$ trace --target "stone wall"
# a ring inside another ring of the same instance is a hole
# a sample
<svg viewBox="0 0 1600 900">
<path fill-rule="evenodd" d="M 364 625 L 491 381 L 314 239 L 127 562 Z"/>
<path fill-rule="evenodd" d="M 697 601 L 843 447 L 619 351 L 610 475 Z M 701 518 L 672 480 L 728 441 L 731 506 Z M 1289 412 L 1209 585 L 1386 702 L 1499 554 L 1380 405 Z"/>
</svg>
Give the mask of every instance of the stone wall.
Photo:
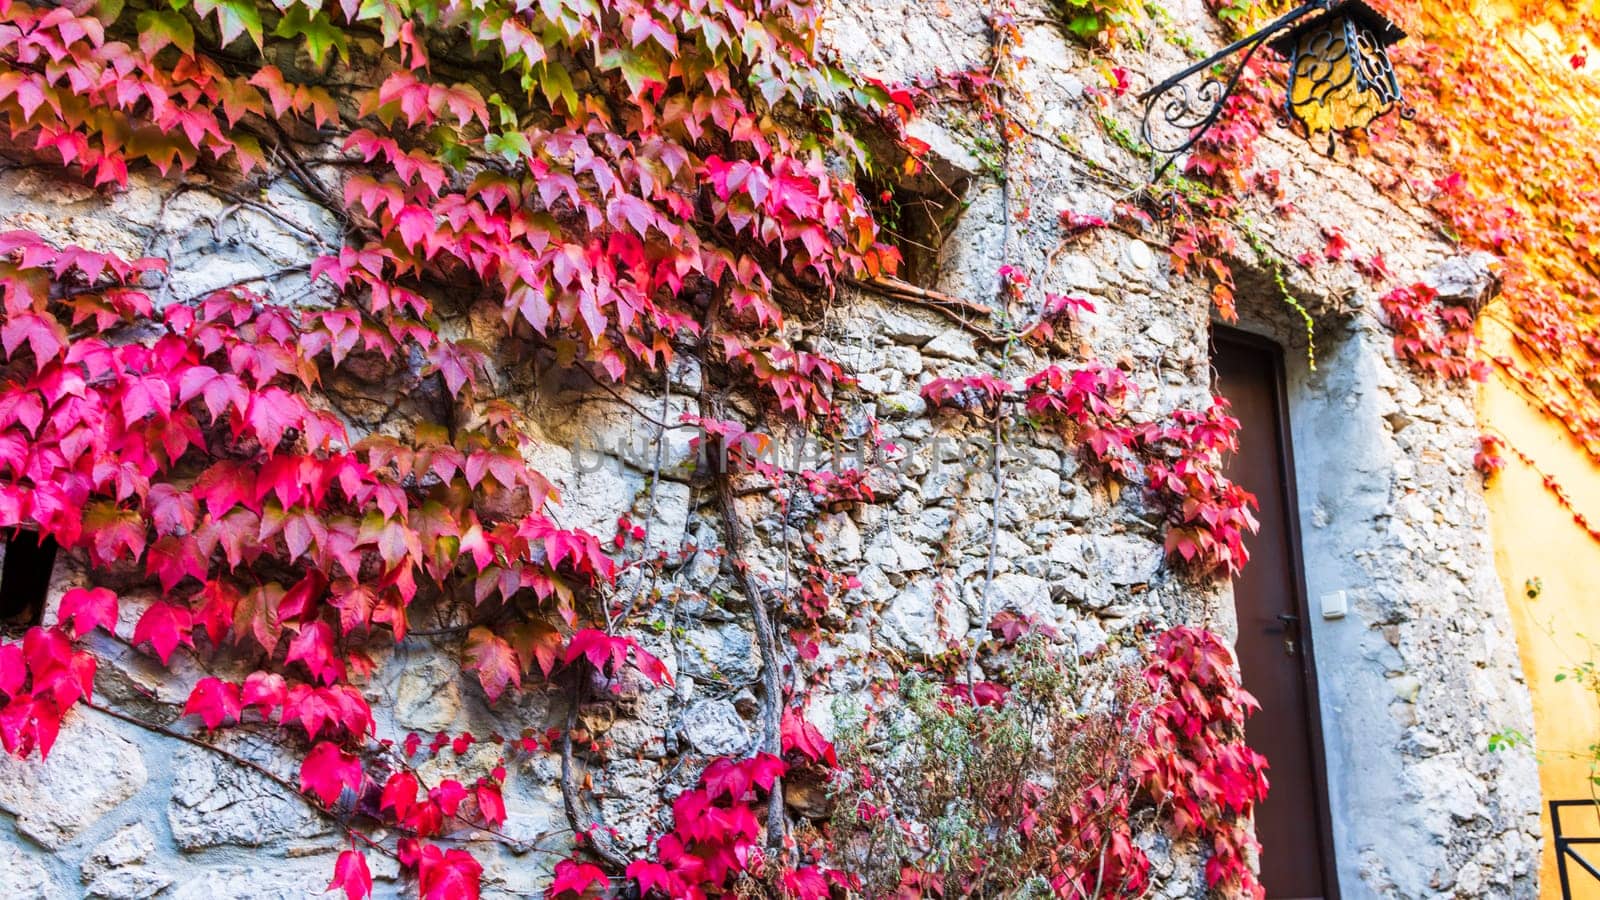
<svg viewBox="0 0 1600 900">
<path fill-rule="evenodd" d="M 1288 287 L 1316 320 L 1316 371 L 1308 366 L 1304 330 L 1256 259 L 1237 259 L 1242 325 L 1285 342 L 1310 598 L 1346 590 L 1350 616 L 1313 623 L 1340 880 L 1345 897 L 1535 897 L 1539 790 L 1530 759 L 1486 753 L 1487 735 L 1505 727 L 1530 730 L 1527 695 L 1492 565 L 1482 492 L 1470 462 L 1478 438 L 1468 391 L 1420 380 L 1393 359 L 1372 286 L 1346 270 L 1293 274 Z M 992 371 L 1015 382 L 1056 360 L 1025 346 L 1006 354 L 933 312 L 866 293 L 846 293 L 811 338 L 860 380 L 858 424 L 872 411 L 896 452 L 876 459 L 875 501 L 846 512 L 814 511 L 823 559 L 862 583 L 844 601 L 834 642 L 797 669 L 822 681 L 810 715 L 827 732 L 835 699 L 859 699 L 872 679 L 918 663 L 979 628 L 979 609 L 1014 609 L 1050 619 L 1079 652 L 1144 619 L 1234 629 L 1228 590 L 1201 588 L 1165 568 L 1159 526 L 1135 496 L 1112 497 L 1055 437 L 1014 427 L 1005 434 L 994 584 L 983 598 L 994 483 L 986 428 L 928 414 L 917 387 L 932 378 Z M 592 771 L 601 817 L 634 846 L 659 827 L 658 798 L 692 782 L 695 758 L 750 750 L 757 732 L 760 659 L 727 562 L 714 498 L 695 486 L 688 430 L 658 431 L 637 410 L 669 423 L 690 408 L 700 373 L 682 364 L 668 393 L 643 387 L 614 394 L 584 382 L 540 382 L 521 372 L 498 373 L 494 391 L 516 399 L 544 444 L 531 461 L 563 489 L 562 525 L 607 531 L 620 513 L 650 521 L 653 546 L 695 550 L 670 577 L 673 603 L 648 613 L 639 639 L 669 664 L 677 685 L 579 709 L 583 724 L 612 742 L 607 764 Z M 1104 78 L 1043 8 L 1022 11 L 1015 114 L 1037 135 L 996 153 L 983 124 L 959 109 L 932 109 L 911 131 L 930 144 L 933 170 L 961 190 L 964 208 L 939 243 L 924 286 L 977 300 L 994 296 L 1002 264 L 1024 269 L 1039 289 L 1091 297 L 1098 309 L 1079 326 L 1077 355 L 1123 366 L 1138 385 L 1138 416 L 1147 419 L 1209 400 L 1207 287 L 1174 274 L 1156 229 L 1145 239 L 1115 230 L 1064 243 L 1056 221 L 1064 210 L 1107 215 L 1117 197 L 1094 166 L 1139 178 L 1142 164 L 1104 135 L 1084 90 Z M 0 891 L 14 897 L 301 897 L 322 891 L 344 839 L 271 777 L 293 782 L 295 764 L 244 735 L 224 742 L 257 770 L 95 711 L 76 710 L 48 762 L 0 760 Z M 30 228 L 53 240 L 173 258 L 172 300 L 305 263 L 317 252 L 298 231 L 333 235 L 335 224 L 283 184 L 263 198 L 287 222 L 150 179 L 109 198 L 21 169 L 0 173 L 0 228 Z M 1321 223 L 1339 223 L 1359 256 L 1382 250 L 1399 284 L 1434 276 L 1453 251 L 1403 195 L 1375 190 L 1356 162 L 1324 159 L 1285 133 L 1268 131 L 1259 166 L 1279 170 L 1293 216 L 1257 210 L 1262 238 L 1285 260 L 1322 247 Z M 383 737 L 413 730 L 512 734 L 562 723 L 566 696 L 534 687 L 494 708 L 459 672 L 457 636 L 415 637 L 383 657 L 366 687 Z M 966 0 L 834 0 L 824 39 L 837 55 L 869 76 L 899 81 L 987 64 L 987 5 Z M 490 895 L 537 896 L 570 843 L 557 786 L 557 757 L 524 758 L 508 778 L 506 836 L 483 851 Z M 136 651 L 104 643 L 100 700 L 191 733 L 177 715 L 183 688 L 159 679 Z M 1219 42 L 1200 0 L 1172 3 L 1149 48 L 1113 51 L 1138 86 L 1186 63 L 1172 37 Z M 797 533 L 769 496 L 753 492 L 738 501 L 759 542 L 749 562 L 780 582 Z M 1162 897 L 1203 896 L 1195 853 L 1154 843 Z M 440 774 L 486 772 L 497 753 L 483 743 L 430 764 Z M 314 303 L 316 290 L 292 276 L 271 285 L 279 298 Z M 68 559 L 58 564 L 52 601 L 79 577 Z M 141 604 L 127 601 L 121 613 L 130 629 Z M 439 608 L 436 625 L 446 631 L 457 611 Z M 666 443 L 652 491 L 657 436 Z"/>
</svg>

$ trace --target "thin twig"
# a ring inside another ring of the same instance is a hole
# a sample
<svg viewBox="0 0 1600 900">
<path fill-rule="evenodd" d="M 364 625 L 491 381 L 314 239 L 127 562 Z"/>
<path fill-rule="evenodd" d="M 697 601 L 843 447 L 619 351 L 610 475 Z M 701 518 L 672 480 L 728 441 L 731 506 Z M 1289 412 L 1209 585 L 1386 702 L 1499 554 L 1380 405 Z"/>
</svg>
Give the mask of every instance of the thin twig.
<svg viewBox="0 0 1600 900">
<path fill-rule="evenodd" d="M 990 532 L 984 582 L 981 595 L 978 634 L 966 659 L 966 675 L 969 701 L 976 705 L 975 685 L 977 670 L 977 656 L 988 628 L 991 613 L 992 591 L 997 562 L 1002 500 L 1004 491 L 1003 444 L 1003 417 L 997 413 L 992 419 L 992 477 L 994 482 L 992 491 Z M 1011 179 L 1003 176 L 1000 180 L 1003 231 L 1001 249 L 1003 254 L 1009 253 L 1012 235 L 1011 206 Z M 998 370 L 999 377 L 1003 377 L 1017 339 L 1013 336 L 1005 341 Z M 1011 157 L 1011 143 L 1003 126 L 1000 130 L 1003 175 L 1008 168 Z M 994 83 L 998 94 L 998 105 L 1005 116 L 1007 93 L 1005 79 L 997 77 Z M 997 74 L 1000 60 L 1004 58 L 1001 36 L 996 31 L 991 40 L 991 50 L 995 53 Z"/>
<path fill-rule="evenodd" d="M 663 365 L 663 392 L 659 426 L 655 441 L 655 453 L 653 461 L 641 553 L 641 562 L 652 554 L 652 536 L 657 510 L 657 491 L 664 460 L 666 426 L 665 421 L 669 412 L 671 396 L 671 375 Z M 651 575 L 648 587 L 642 593 L 636 591 L 619 615 L 617 621 L 626 620 L 641 596 L 648 598 L 654 595 L 661 568 L 659 559 L 651 568 Z"/>
<path fill-rule="evenodd" d="M 781 755 L 780 714 L 783 700 L 780 666 L 775 629 L 763 590 L 743 558 L 744 534 L 739 519 L 731 477 L 725 466 L 714 462 L 716 469 L 712 475 L 723 526 L 727 557 L 732 564 L 752 612 L 762 667 L 761 677 L 764 695 L 762 699 L 762 751 L 774 755 Z M 783 792 L 781 780 L 775 779 L 770 792 L 767 814 L 767 845 L 774 853 L 782 847 L 784 836 Z M 720 419 L 723 414 L 703 387 L 700 395 L 701 415 L 709 419 Z M 719 446 L 713 460 L 726 460 Z"/>
<path fill-rule="evenodd" d="M 580 673 L 573 686 L 570 697 L 570 704 L 561 743 L 561 770 L 560 787 L 566 817 L 574 832 L 587 837 L 587 849 L 615 870 L 625 869 L 630 861 L 616 847 L 612 835 L 590 816 L 576 785 L 572 736 L 577 724 L 577 713 L 583 697 L 585 683 Z"/>
<path fill-rule="evenodd" d="M 302 274 L 310 269 L 309 264 L 298 264 L 277 269 L 273 271 L 237 279 L 222 285 L 206 289 L 177 301 L 181 305 L 192 304 L 220 291 L 226 291 L 258 283 L 266 284 L 269 290 L 273 282 L 292 275 Z"/>
<path fill-rule="evenodd" d="M 85 706 L 110 717 L 150 732 L 200 748 L 223 759 L 236 766 L 253 772 L 283 789 L 315 812 L 351 831 L 349 820 L 302 793 L 298 786 L 262 765 L 197 738 L 86 699 L 82 701 Z M 373 847 L 391 858 L 397 858 L 395 852 L 374 843 Z"/>
<path fill-rule="evenodd" d="M 655 426 L 662 432 L 670 430 L 687 430 L 699 427 L 690 423 L 669 424 L 665 421 L 666 415 L 665 409 L 660 418 L 654 417 L 629 400 L 589 370 L 587 366 L 579 365 L 574 368 L 583 373 L 591 382 L 609 394 L 616 400 L 626 406 L 642 420 L 647 423 Z"/>
<path fill-rule="evenodd" d="M 861 279 L 847 278 L 845 282 L 854 287 L 885 295 L 916 298 L 941 306 L 952 308 L 979 315 L 990 315 L 994 311 L 989 306 L 963 299 L 947 293 L 921 287 L 891 276 L 879 276 L 871 279 Z"/>
<path fill-rule="evenodd" d="M 217 186 L 205 185 L 198 189 L 232 201 L 234 204 L 275 220 L 285 227 L 314 242 L 325 249 L 334 249 L 332 245 L 319 234 L 308 227 L 296 222 L 264 203 L 252 200 L 237 193 Z"/>
</svg>

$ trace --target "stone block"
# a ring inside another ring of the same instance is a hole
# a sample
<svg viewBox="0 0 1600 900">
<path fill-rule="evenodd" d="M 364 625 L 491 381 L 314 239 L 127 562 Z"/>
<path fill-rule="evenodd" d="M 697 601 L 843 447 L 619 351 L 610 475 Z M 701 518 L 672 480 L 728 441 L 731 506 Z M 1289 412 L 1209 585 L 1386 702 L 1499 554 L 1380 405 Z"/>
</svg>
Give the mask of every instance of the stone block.
<svg viewBox="0 0 1600 900">
<path fill-rule="evenodd" d="M 144 822 L 135 822 L 124 827 L 97 846 L 84 861 L 81 868 L 85 880 L 91 880 L 105 872 L 145 861 L 155 851 L 155 837 Z"/>
<path fill-rule="evenodd" d="M 876 325 L 879 334 L 898 344 L 921 347 L 945 332 L 948 327 L 936 313 L 894 305 L 883 305 L 878 308 Z"/>
<path fill-rule="evenodd" d="M 735 755 L 743 753 L 750 743 L 751 736 L 743 720 L 739 715 L 732 702 L 720 699 L 697 702 L 685 709 L 681 718 L 681 730 L 684 737 L 697 752 L 710 756 Z"/>
<path fill-rule="evenodd" d="M 895 594 L 880 615 L 881 629 L 879 634 L 890 647 L 918 658 L 930 657 L 944 650 L 948 639 L 965 635 L 970 627 L 970 617 L 965 606 L 958 600 L 948 584 L 926 577 L 913 580 Z M 943 592 L 936 590 L 936 584 L 943 584 Z M 942 610 L 945 628 L 939 624 Z"/>
<path fill-rule="evenodd" d="M 69 713 L 48 760 L 36 755 L 24 760 L 0 752 L 0 808 L 15 816 L 18 830 L 48 848 L 59 848 L 143 788 L 149 776 L 138 746 L 119 733 L 77 711 Z"/>
<path fill-rule="evenodd" d="M 0 895 L 10 900 L 56 900 L 67 895 L 66 891 L 60 889 L 46 867 L 38 860 L 26 854 L 21 848 L 0 842 Z"/>
<path fill-rule="evenodd" d="M 922 354 L 927 357 L 949 359 L 959 362 L 976 363 L 979 358 L 976 350 L 974 337 L 968 333 L 954 329 L 949 329 L 922 347 Z"/>
<path fill-rule="evenodd" d="M 684 674 L 699 681 L 714 681 L 723 680 L 739 683 L 754 682 L 760 668 L 760 658 L 755 646 L 753 633 L 732 621 L 693 628 L 685 634 L 681 644 L 681 667 Z"/>
<path fill-rule="evenodd" d="M 250 867 L 232 866 L 204 870 L 179 884 L 169 896 L 174 900 L 300 900 L 323 896 L 334 869 L 334 858 L 330 856 L 320 862 L 320 867 L 289 868 L 279 860 L 262 860 Z"/>
<path fill-rule="evenodd" d="M 415 660 L 407 658 L 396 686 L 394 713 L 397 724 L 406 729 L 428 732 L 448 729 L 461 713 L 460 667 L 440 658 Z"/>
<path fill-rule="evenodd" d="M 184 747 L 175 756 L 176 773 L 167 815 L 175 843 L 185 851 L 225 845 L 253 847 L 281 839 L 310 837 L 326 832 L 326 824 L 304 802 L 259 774 L 239 766 L 219 756 L 196 748 Z"/>
</svg>

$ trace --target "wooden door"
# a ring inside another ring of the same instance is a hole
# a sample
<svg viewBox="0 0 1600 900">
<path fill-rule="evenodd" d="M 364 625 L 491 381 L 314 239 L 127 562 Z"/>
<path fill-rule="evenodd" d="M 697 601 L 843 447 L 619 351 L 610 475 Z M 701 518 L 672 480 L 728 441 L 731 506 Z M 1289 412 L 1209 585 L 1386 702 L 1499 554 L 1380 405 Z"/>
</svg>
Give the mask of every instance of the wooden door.
<svg viewBox="0 0 1600 900">
<path fill-rule="evenodd" d="M 1224 467 L 1228 476 L 1257 496 L 1260 531 L 1245 540 L 1251 558 L 1233 585 L 1239 630 L 1236 646 L 1244 687 L 1260 701 L 1262 709 L 1247 721 L 1247 743 L 1268 759 L 1270 788 L 1266 799 L 1257 809 L 1257 834 L 1262 846 L 1261 875 L 1269 900 L 1336 897 L 1311 652 L 1299 553 L 1298 528 L 1280 350 L 1263 340 L 1219 329 L 1213 336 L 1213 362 L 1219 394 L 1229 400 L 1241 426 L 1238 452 Z"/>
</svg>

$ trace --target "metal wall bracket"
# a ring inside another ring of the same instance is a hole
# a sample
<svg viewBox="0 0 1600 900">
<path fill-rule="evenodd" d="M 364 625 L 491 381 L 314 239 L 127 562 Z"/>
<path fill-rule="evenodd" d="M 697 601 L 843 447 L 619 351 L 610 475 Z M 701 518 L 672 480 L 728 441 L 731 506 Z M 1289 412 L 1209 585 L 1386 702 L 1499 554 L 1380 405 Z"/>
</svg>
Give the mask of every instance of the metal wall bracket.
<svg viewBox="0 0 1600 900">
<path fill-rule="evenodd" d="M 1221 116 L 1245 69 L 1263 45 L 1310 14 L 1327 10 L 1332 0 L 1311 0 L 1254 33 L 1236 41 L 1207 58 L 1186 68 L 1139 95 L 1138 99 L 1145 104 L 1140 133 L 1145 145 L 1168 157 L 1157 170 L 1153 180 L 1158 180 L 1179 156 L 1192 147 Z M 1152 126 L 1157 119 L 1186 136 L 1175 144 L 1162 140 Z M 1244 55 L 1227 75 L 1219 75 L 1211 70 L 1242 50 Z M 1190 80 L 1201 73 L 1205 76 L 1197 85 L 1191 85 Z"/>
</svg>

